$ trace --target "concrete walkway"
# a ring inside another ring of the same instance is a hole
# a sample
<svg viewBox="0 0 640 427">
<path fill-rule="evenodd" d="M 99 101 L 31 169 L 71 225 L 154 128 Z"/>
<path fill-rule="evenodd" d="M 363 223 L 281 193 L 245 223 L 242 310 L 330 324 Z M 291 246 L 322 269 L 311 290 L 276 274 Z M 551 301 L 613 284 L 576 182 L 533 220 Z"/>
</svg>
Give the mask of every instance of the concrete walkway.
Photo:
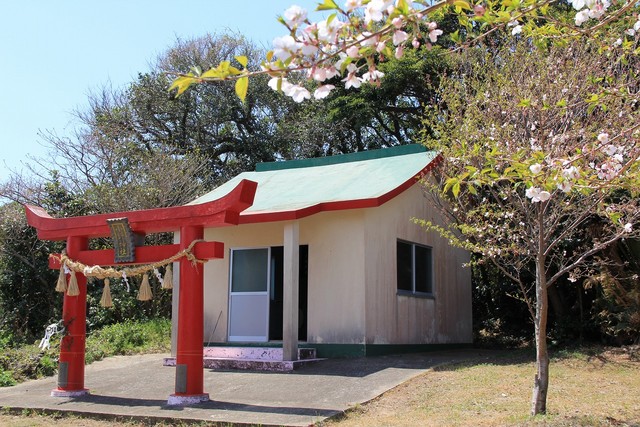
<svg viewBox="0 0 640 427">
<path fill-rule="evenodd" d="M 482 358 L 482 352 L 473 350 L 461 350 L 408 355 L 325 360 L 289 373 L 205 370 L 205 391 L 210 394 L 211 401 L 195 405 L 182 407 L 167 406 L 167 399 L 174 389 L 174 368 L 161 366 L 164 355 L 121 356 L 109 358 L 86 367 L 85 384 L 92 394 L 81 398 L 50 397 L 50 392 L 56 385 L 57 377 L 29 381 L 12 387 L 0 388 L 0 407 L 18 409 L 30 408 L 51 411 L 78 413 L 87 416 L 194 420 L 245 424 L 307 426 L 342 412 L 354 405 L 364 403 L 436 365 L 448 362 Z"/>
</svg>

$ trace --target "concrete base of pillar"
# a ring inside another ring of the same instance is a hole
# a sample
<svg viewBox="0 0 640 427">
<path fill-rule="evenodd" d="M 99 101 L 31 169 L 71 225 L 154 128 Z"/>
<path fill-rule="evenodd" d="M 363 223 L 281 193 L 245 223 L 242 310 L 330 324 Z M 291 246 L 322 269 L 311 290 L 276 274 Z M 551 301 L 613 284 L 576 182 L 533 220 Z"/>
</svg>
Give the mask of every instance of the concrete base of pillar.
<svg viewBox="0 0 640 427">
<path fill-rule="evenodd" d="M 88 389 L 76 390 L 69 390 L 55 389 L 53 390 L 52 390 L 50 395 L 53 397 L 78 397 L 85 396 L 90 394 L 90 391 Z"/>
<path fill-rule="evenodd" d="M 167 404 L 171 406 L 175 406 L 195 404 L 209 401 L 210 400 L 208 392 L 203 394 L 189 395 L 185 395 L 171 394 L 168 399 Z"/>
</svg>

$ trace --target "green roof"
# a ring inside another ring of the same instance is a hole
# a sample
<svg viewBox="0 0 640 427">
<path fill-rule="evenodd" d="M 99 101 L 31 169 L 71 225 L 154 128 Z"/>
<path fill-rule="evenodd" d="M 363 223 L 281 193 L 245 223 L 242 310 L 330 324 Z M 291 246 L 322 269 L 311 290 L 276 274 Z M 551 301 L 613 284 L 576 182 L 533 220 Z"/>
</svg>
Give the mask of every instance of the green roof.
<svg viewBox="0 0 640 427">
<path fill-rule="evenodd" d="M 282 220 L 299 218 L 324 210 L 346 209 L 379 205 L 403 191 L 416 182 L 415 178 L 428 169 L 438 154 L 419 145 L 408 145 L 357 153 L 320 158 L 258 164 L 255 172 L 244 172 L 212 191 L 200 197 L 188 204 L 198 204 L 208 202 L 225 196 L 244 179 L 254 181 L 258 184 L 253 205 L 241 213 L 241 222 Z"/>
</svg>

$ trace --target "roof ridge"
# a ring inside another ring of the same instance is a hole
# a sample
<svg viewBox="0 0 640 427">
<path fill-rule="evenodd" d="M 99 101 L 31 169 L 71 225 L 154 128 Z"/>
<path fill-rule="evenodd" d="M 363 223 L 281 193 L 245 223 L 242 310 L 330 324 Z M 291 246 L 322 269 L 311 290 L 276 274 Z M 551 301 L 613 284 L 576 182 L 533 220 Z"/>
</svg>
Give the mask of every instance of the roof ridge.
<svg viewBox="0 0 640 427">
<path fill-rule="evenodd" d="M 418 153 L 428 151 L 425 147 L 419 144 L 411 144 L 409 145 L 403 145 L 380 149 L 368 150 L 352 153 L 315 158 L 259 163 L 256 166 L 255 171 L 260 172 L 313 167 L 339 164 L 385 158 Z"/>
</svg>

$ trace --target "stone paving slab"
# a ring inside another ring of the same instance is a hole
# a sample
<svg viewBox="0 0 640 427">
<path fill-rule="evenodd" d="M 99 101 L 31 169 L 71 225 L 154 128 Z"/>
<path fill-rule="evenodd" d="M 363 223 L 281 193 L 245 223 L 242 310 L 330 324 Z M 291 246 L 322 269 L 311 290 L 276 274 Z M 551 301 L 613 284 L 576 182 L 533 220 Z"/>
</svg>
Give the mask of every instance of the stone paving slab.
<svg viewBox="0 0 640 427">
<path fill-rule="evenodd" d="M 370 400 L 386 391 L 439 364 L 449 362 L 483 358 L 483 353 L 475 349 L 407 355 L 324 360 L 288 373 L 237 371 L 217 371 L 205 369 L 205 392 L 209 393 L 211 401 L 188 406 L 180 407 L 167 405 L 167 399 L 174 389 L 174 368 L 162 366 L 165 355 L 161 354 L 113 357 L 86 366 L 85 385 L 90 391 L 91 395 L 75 398 L 51 397 L 49 392 L 56 387 L 57 377 L 29 381 L 15 386 L 0 389 L 0 407 L 20 410 L 25 408 L 52 411 L 79 413 L 88 416 L 195 420 L 243 424 L 308 426 Z"/>
</svg>

